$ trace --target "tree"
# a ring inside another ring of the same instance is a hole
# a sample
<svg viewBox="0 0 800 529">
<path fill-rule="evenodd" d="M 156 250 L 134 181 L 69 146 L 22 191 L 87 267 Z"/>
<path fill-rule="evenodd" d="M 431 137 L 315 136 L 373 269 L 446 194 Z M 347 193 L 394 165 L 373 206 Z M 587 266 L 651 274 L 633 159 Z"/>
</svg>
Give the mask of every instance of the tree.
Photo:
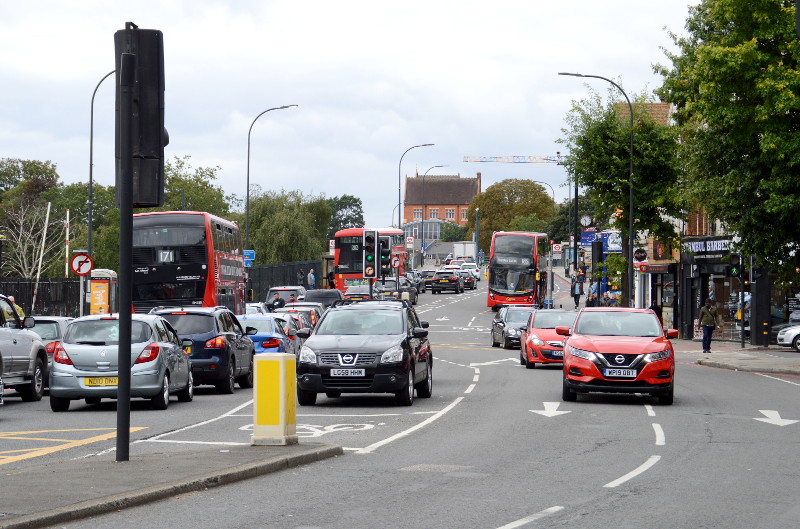
<svg viewBox="0 0 800 529">
<path fill-rule="evenodd" d="M 800 262 L 800 137 L 800 78 L 797 74 L 800 43 L 795 33 L 794 1 L 703 0 L 692 8 L 686 26 L 688 37 L 671 36 L 680 51 L 666 54 L 672 65 L 654 68 L 665 78 L 658 95 L 678 105 L 677 120 L 681 128 L 682 147 L 680 153 L 688 192 L 694 203 L 701 206 L 709 217 L 720 219 L 726 228 L 739 237 L 738 250 L 755 256 L 760 264 L 772 267 L 785 280 L 796 278 Z"/>
<path fill-rule="evenodd" d="M 363 211 L 363 207 L 361 199 L 351 195 L 343 194 L 345 195 L 329 198 L 328 203 L 330 207 L 332 216 L 327 236 L 329 240 L 334 238 L 334 234 L 338 231 L 347 228 L 364 227 L 365 224 Z"/>
<path fill-rule="evenodd" d="M 0 160 L 0 200 L 4 200 L 4 193 L 24 183 L 24 194 L 35 195 L 52 187 L 57 183 L 59 177 L 56 170 L 56 166 L 49 161 L 43 162 L 35 160 L 27 160 L 4 158 Z"/>
<path fill-rule="evenodd" d="M 532 214 L 544 221 L 549 220 L 554 214 L 554 205 L 551 196 L 541 185 L 529 180 L 519 179 L 507 179 L 490 186 L 483 192 L 474 197 L 468 209 L 468 216 L 467 233 L 474 233 L 475 227 L 475 208 L 480 208 L 479 242 L 478 247 L 488 254 L 493 231 L 504 231 L 510 229 L 512 220 L 516 217 L 526 217 Z"/>
<path fill-rule="evenodd" d="M 460 226 L 460 225 L 448 222 L 440 223 L 440 240 L 444 242 L 449 242 L 462 241 L 466 240 L 468 229 L 466 226 Z"/>
<path fill-rule="evenodd" d="M 47 267 L 57 251 L 63 249 L 64 235 L 64 225 L 63 220 L 56 218 L 51 209 L 50 216 L 47 220 L 47 204 L 38 201 L 25 200 L 17 202 L 12 208 L 6 210 L 6 215 L 4 226 L 5 239 L 3 243 L 3 269 L 17 276 L 25 278 L 32 278 L 36 276 L 41 255 L 43 268 Z M 44 253 L 42 253 L 42 241 L 44 237 Z"/>
</svg>

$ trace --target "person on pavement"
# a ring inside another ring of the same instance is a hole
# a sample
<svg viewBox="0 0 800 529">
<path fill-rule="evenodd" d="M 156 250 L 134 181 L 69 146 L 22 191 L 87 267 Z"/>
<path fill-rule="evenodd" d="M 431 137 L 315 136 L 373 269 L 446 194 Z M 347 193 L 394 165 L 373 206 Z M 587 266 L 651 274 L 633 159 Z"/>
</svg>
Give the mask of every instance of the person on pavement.
<svg viewBox="0 0 800 529">
<path fill-rule="evenodd" d="M 314 290 L 316 285 L 316 278 L 313 267 L 311 268 L 308 273 L 307 278 L 307 285 L 308 290 Z"/>
<path fill-rule="evenodd" d="M 712 337 L 714 330 L 718 328 L 719 316 L 711 298 L 707 298 L 704 306 L 700 309 L 699 322 L 702 327 L 703 333 L 702 341 L 703 353 L 710 353 Z"/>
<path fill-rule="evenodd" d="M 575 302 L 575 309 L 577 310 L 579 307 L 580 299 L 583 293 L 583 283 L 578 280 L 577 276 L 573 276 L 571 289 L 571 293 L 573 298 Z"/>
</svg>

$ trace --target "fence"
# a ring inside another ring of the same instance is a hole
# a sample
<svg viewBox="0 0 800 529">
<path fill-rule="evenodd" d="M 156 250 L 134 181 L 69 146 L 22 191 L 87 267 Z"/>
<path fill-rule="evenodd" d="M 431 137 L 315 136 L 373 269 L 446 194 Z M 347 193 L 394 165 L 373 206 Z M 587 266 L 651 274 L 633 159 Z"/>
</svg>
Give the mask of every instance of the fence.
<svg viewBox="0 0 800 529">
<path fill-rule="evenodd" d="M 249 273 L 249 281 L 248 288 L 253 291 L 253 301 L 266 301 L 269 288 L 276 286 L 283 286 L 298 285 L 297 275 L 301 268 L 307 273 L 310 269 L 314 268 L 316 279 L 316 287 L 321 288 L 324 283 L 322 260 L 281 263 L 254 266 L 248 269 Z"/>
<path fill-rule="evenodd" d="M 25 311 L 26 315 L 52 315 L 77 317 L 80 313 L 79 299 L 80 295 L 80 278 L 48 278 L 40 279 L 34 311 L 31 311 L 31 307 L 35 285 L 35 279 L 0 277 L 0 293 L 9 296 L 14 296 L 16 304 L 20 306 Z"/>
</svg>

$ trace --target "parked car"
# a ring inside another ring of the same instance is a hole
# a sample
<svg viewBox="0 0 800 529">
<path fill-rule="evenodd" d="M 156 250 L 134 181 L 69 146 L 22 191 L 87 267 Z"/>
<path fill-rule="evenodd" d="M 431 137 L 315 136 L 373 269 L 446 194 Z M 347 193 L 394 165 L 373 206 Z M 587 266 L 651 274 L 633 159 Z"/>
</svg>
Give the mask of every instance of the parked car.
<svg viewBox="0 0 800 529">
<path fill-rule="evenodd" d="M 23 401 L 38 401 L 42 398 L 48 374 L 48 360 L 45 347 L 38 334 L 31 331 L 36 322 L 32 316 L 21 319 L 10 303 L 6 296 L 0 294 L 0 376 L 3 380 L 5 389 L 14 389 L 19 393 Z"/>
<path fill-rule="evenodd" d="M 451 290 L 456 294 L 464 292 L 464 286 L 463 279 L 455 270 L 451 271 L 447 270 L 441 270 L 436 272 L 432 282 L 431 288 L 432 294 L 437 294 L 447 290 Z"/>
<path fill-rule="evenodd" d="M 337 398 L 343 393 L 394 393 L 397 404 L 409 406 L 413 403 L 415 389 L 418 397 L 429 398 L 432 394 L 432 368 L 433 356 L 427 337 L 427 322 L 420 321 L 412 307 L 407 302 L 387 301 L 368 301 L 333 307 L 328 310 L 316 329 L 300 331 L 308 337 L 302 349 L 297 365 L 297 397 L 300 405 L 314 405 L 318 393 L 324 393 L 331 398 Z"/>
<path fill-rule="evenodd" d="M 269 314 L 271 311 L 267 304 L 263 302 L 247 302 L 246 305 L 246 314 Z"/>
<path fill-rule="evenodd" d="M 477 264 L 473 262 L 466 262 L 461 265 L 461 270 L 466 270 L 471 272 L 476 281 L 480 281 L 481 277 L 480 270 Z"/>
<path fill-rule="evenodd" d="M 45 346 L 45 350 L 47 354 L 47 373 L 52 367 L 52 356 L 54 352 L 55 343 L 63 339 L 68 325 L 75 318 L 60 316 L 34 316 L 34 324 L 31 330 L 37 334 Z M 49 377 L 45 377 L 44 382 L 46 388 L 49 383 Z"/>
<path fill-rule="evenodd" d="M 800 324 L 796 324 L 793 326 L 783 328 L 778 332 L 776 342 L 778 346 L 793 347 L 796 351 L 800 352 Z"/>
<path fill-rule="evenodd" d="M 566 326 L 572 328 L 578 312 L 565 310 L 549 309 L 545 310 L 535 310 L 531 312 L 527 324 L 521 327 L 520 344 L 520 364 L 529 369 L 535 368 L 537 364 L 563 363 L 564 337 L 556 333 L 556 326 Z"/>
<path fill-rule="evenodd" d="M 120 342 L 119 315 L 104 314 L 87 316 L 75 319 L 69 326 L 63 340 L 56 343 L 53 355 L 53 368 L 50 374 L 50 406 L 53 412 L 68 411 L 72 400 L 85 399 L 87 404 L 97 404 L 104 398 L 116 399 L 118 387 L 118 346 Z M 170 394 L 176 394 L 180 401 L 188 402 L 193 399 L 193 384 L 191 362 L 183 347 L 191 341 L 183 342 L 173 327 L 162 316 L 154 315 L 133 314 L 131 324 L 131 377 L 130 397 L 150 399 L 153 409 L 163 410 L 168 408 Z"/>
<path fill-rule="evenodd" d="M 314 289 L 316 290 L 307 291 L 305 295 L 304 302 L 314 302 L 321 303 L 325 309 L 333 305 L 337 301 L 345 299 L 343 293 L 337 289 Z"/>
<path fill-rule="evenodd" d="M 770 332 L 770 343 L 777 343 L 777 339 L 780 332 L 785 329 L 791 327 L 795 326 L 800 325 L 800 310 L 793 310 L 789 315 L 788 321 L 771 325 Z M 749 330 L 749 326 L 747 326 L 745 330 Z"/>
<path fill-rule="evenodd" d="M 475 290 L 477 287 L 476 280 L 473 274 L 468 270 L 462 270 L 464 269 L 458 271 L 458 273 L 463 279 L 465 289 Z"/>
<path fill-rule="evenodd" d="M 501 343 L 503 348 L 509 349 L 516 346 L 520 346 L 520 340 L 522 333 L 521 327 L 527 324 L 530 314 L 535 309 L 531 306 L 507 306 L 499 309 L 496 314 L 492 322 L 491 331 L 491 343 L 492 347 L 498 347 Z"/>
<path fill-rule="evenodd" d="M 384 299 L 398 299 L 403 298 L 403 294 L 406 294 L 409 301 L 411 301 L 412 305 L 416 305 L 418 300 L 418 292 L 416 288 L 408 278 L 400 276 L 399 281 L 395 278 L 387 278 L 384 280 L 376 280 L 373 286 L 373 294 L 377 297 L 381 297 Z"/>
<path fill-rule="evenodd" d="M 660 404 L 669 405 L 673 404 L 675 359 L 671 338 L 678 338 L 678 329 L 670 329 L 665 332 L 657 316 L 652 310 L 616 307 L 583 308 L 579 313 L 572 329 L 567 326 L 556 326 L 556 333 L 566 337 L 562 389 L 562 400 L 567 401 L 576 401 L 578 393 L 601 392 L 650 394 L 657 397 Z"/>
<path fill-rule="evenodd" d="M 256 354 L 269 353 L 287 353 L 296 355 L 300 352 L 296 350 L 296 342 L 292 339 L 296 334 L 295 329 L 284 330 L 285 323 L 283 320 L 276 318 L 272 315 L 251 314 L 237 317 L 241 324 L 248 328 L 255 328 L 257 332 L 248 335 L 254 343 L 254 350 Z"/>
<path fill-rule="evenodd" d="M 245 332 L 235 315 L 227 307 L 217 307 L 198 307 L 178 309 L 154 309 L 155 313 L 164 317 L 175 329 L 181 339 L 190 339 L 193 343 L 188 348 L 192 362 L 192 372 L 195 385 L 213 384 L 221 394 L 233 394 L 237 382 L 241 388 L 253 388 L 253 365 L 254 345 L 248 334 L 255 333 L 255 328 Z"/>
<path fill-rule="evenodd" d="M 270 288 L 266 297 L 267 301 L 273 299 L 275 293 L 278 292 L 281 298 L 288 301 L 291 294 L 294 294 L 297 300 L 304 300 L 307 291 L 305 287 L 297 285 L 298 286 L 278 286 Z"/>
<path fill-rule="evenodd" d="M 360 301 L 367 300 L 371 299 L 370 292 L 370 285 L 354 285 L 347 288 L 344 294 L 344 299 L 352 301 Z"/>
</svg>

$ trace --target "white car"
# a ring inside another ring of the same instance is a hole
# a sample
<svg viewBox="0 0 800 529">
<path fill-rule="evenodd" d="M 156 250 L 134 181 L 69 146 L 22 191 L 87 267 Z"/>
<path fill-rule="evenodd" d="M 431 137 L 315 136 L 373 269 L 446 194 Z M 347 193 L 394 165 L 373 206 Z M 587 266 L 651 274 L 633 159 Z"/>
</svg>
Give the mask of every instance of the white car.
<svg viewBox="0 0 800 529">
<path fill-rule="evenodd" d="M 777 345 L 781 346 L 792 347 L 800 353 L 800 325 L 794 325 L 796 326 L 787 327 L 780 330 L 777 336 Z"/>
<path fill-rule="evenodd" d="M 461 270 L 466 270 L 470 272 L 474 277 L 476 281 L 480 281 L 480 270 L 477 264 L 473 263 L 463 263 L 461 266 Z"/>
</svg>

